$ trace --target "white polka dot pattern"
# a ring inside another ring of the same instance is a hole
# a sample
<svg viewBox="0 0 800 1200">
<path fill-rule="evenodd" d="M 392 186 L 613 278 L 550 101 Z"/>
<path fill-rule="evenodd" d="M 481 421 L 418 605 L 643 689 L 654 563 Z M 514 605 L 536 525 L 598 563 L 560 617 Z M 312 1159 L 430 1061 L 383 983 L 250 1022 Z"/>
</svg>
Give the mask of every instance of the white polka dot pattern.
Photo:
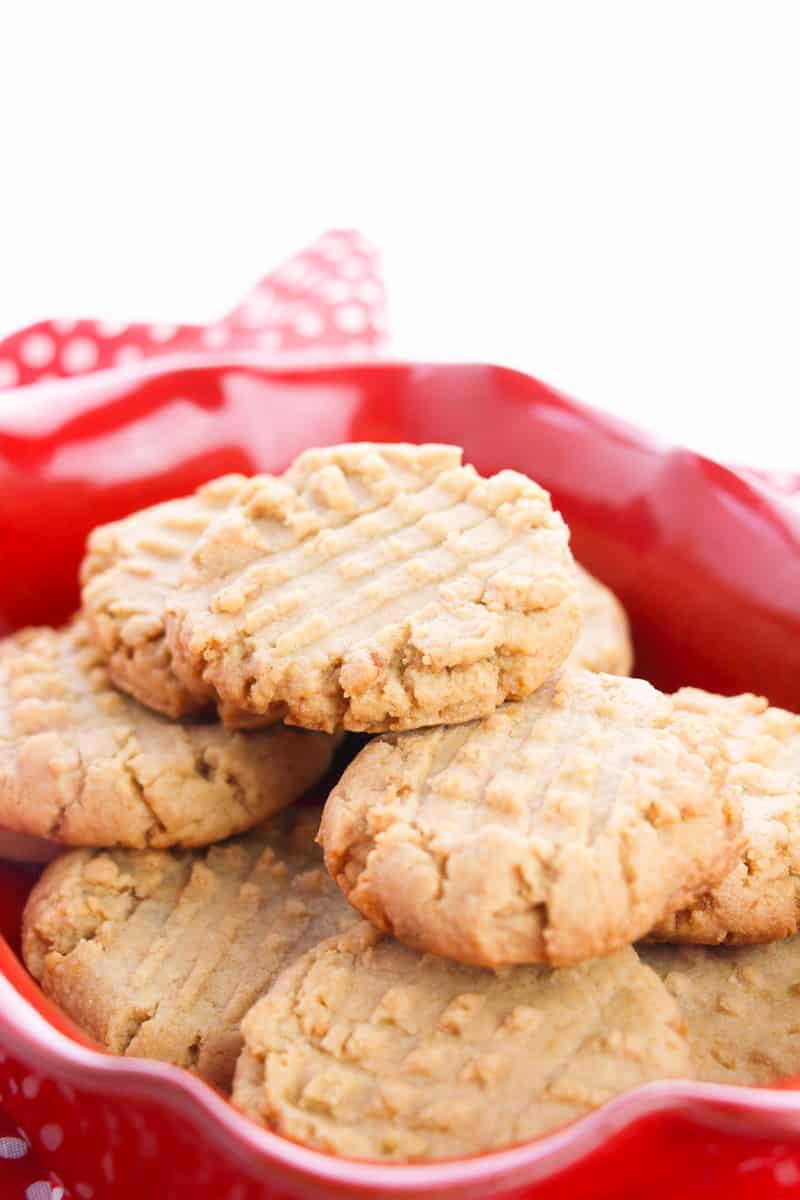
<svg viewBox="0 0 800 1200">
<path fill-rule="evenodd" d="M 19 370 L 16 363 L 10 358 L 4 357 L 0 357 L 0 390 L 15 387 L 19 381 Z"/>
<path fill-rule="evenodd" d="M 23 363 L 34 369 L 39 369 L 45 367 L 53 361 L 56 351 L 55 342 L 51 336 L 43 332 L 34 332 L 25 337 L 20 348 L 20 355 Z"/>
<path fill-rule="evenodd" d="M 57 319 L 41 322 L 0 341 L 0 391 L 62 377 L 75 378 L 92 371 L 112 367 L 128 367 L 144 359 L 180 351 L 222 352 L 254 349 L 280 362 L 372 358 L 384 347 L 386 325 L 384 288 L 375 251 L 358 232 L 337 229 L 326 234 L 265 277 L 230 314 L 206 327 L 161 322 L 130 324 L 121 321 Z"/>
<path fill-rule="evenodd" d="M 95 1192 L 91 1185 L 83 1183 L 77 1185 L 74 1193 L 69 1192 L 55 1174 L 48 1170 L 38 1148 L 44 1156 L 58 1149 L 64 1141 L 63 1129 L 55 1123 L 43 1125 L 38 1132 L 38 1138 L 32 1129 L 35 1146 L 0 1108 L 0 1196 L 5 1200 L 74 1200 L 75 1195 L 83 1200 L 91 1200 Z M 41 1080 L 32 1074 L 22 1077 L 21 1085 L 15 1090 L 30 1101 L 38 1095 Z"/>
<path fill-rule="evenodd" d="M 64 1188 L 60 1185 L 56 1185 L 44 1180 L 40 1180 L 34 1182 L 27 1187 L 24 1193 L 26 1200 L 64 1200 L 65 1194 Z"/>
<path fill-rule="evenodd" d="M 58 1149 L 63 1141 L 63 1129 L 57 1124 L 50 1123 L 42 1126 L 40 1133 L 41 1142 L 45 1150 L 52 1152 Z"/>
<path fill-rule="evenodd" d="M 15 1160 L 24 1157 L 28 1152 L 29 1147 L 27 1142 L 23 1138 L 12 1136 L 4 1136 L 0 1138 L 0 1159 L 11 1160 Z"/>
<path fill-rule="evenodd" d="M 75 336 L 68 339 L 63 347 L 60 357 L 61 364 L 64 372 L 70 375 L 82 373 L 95 367 L 98 361 L 99 353 L 96 341 L 87 336 Z"/>
</svg>

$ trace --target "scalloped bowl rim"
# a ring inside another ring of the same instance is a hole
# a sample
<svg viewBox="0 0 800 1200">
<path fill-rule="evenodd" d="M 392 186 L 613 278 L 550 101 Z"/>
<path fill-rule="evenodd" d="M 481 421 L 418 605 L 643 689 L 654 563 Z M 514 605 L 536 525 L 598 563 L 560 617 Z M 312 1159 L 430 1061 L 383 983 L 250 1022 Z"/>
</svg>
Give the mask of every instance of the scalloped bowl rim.
<svg viewBox="0 0 800 1200">
<path fill-rule="evenodd" d="M 764 1115 L 796 1114 L 800 1118 L 800 1094 L 785 1090 L 671 1080 L 649 1083 L 616 1097 L 601 1108 L 542 1137 L 511 1147 L 476 1156 L 421 1164 L 383 1163 L 337 1157 L 309 1148 L 256 1125 L 213 1088 L 184 1069 L 152 1059 L 118 1057 L 83 1047 L 53 1027 L 0 973 L 0 1026 L 25 1043 L 25 1048 L 44 1071 L 82 1083 L 101 1081 L 118 1093 L 135 1091 L 164 1100 L 176 1111 L 188 1107 L 197 1119 L 209 1118 L 251 1150 L 321 1181 L 348 1182 L 364 1187 L 387 1187 L 411 1192 L 423 1186 L 431 1191 L 517 1173 L 524 1167 L 565 1167 L 635 1121 L 654 1114 L 708 1104 L 732 1110 L 757 1108 Z"/>
</svg>

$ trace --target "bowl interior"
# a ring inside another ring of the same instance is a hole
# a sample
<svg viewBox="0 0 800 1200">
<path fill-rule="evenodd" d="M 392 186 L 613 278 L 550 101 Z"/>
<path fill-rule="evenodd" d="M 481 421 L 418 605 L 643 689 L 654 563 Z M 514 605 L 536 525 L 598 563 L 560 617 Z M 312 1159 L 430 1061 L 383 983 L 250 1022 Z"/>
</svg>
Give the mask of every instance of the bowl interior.
<svg viewBox="0 0 800 1200">
<path fill-rule="evenodd" d="M 633 621 L 637 672 L 666 690 L 689 683 L 725 692 L 755 690 L 775 702 L 800 710 L 800 514 L 720 465 L 688 452 L 657 444 L 649 436 L 573 402 L 525 375 L 496 367 L 385 364 L 277 372 L 239 363 L 185 370 L 116 384 L 86 407 L 65 405 L 64 414 L 31 396 L 31 415 L 20 425 L 0 427 L 0 559 L 6 568 L 0 590 L 0 633 L 29 622 L 60 622 L 77 605 L 77 566 L 91 526 L 190 489 L 224 471 L 281 470 L 301 448 L 349 440 L 434 441 L 463 444 L 466 458 L 485 474 L 510 467 L 524 471 L 549 488 L 571 527 L 576 556 L 620 595 Z M 0 862 L 0 972 L 58 1028 L 82 1041 L 76 1029 L 47 1002 L 18 962 L 20 913 L 39 870 Z"/>
</svg>

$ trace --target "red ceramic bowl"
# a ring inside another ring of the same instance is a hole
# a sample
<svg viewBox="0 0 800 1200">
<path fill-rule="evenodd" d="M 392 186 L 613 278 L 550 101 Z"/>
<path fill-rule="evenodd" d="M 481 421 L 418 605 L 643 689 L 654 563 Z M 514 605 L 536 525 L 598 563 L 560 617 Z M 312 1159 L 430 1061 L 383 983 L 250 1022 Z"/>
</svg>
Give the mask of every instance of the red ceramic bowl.
<svg viewBox="0 0 800 1200">
<path fill-rule="evenodd" d="M 755 690 L 788 707 L 800 708 L 800 515 L 754 483 L 709 460 L 655 442 L 636 430 L 575 403 L 521 373 L 489 366 L 379 365 L 273 370 L 252 355 L 197 359 L 190 354 L 135 370 L 119 370 L 30 392 L 28 406 L 0 418 L 0 630 L 31 621 L 61 621 L 77 603 L 76 570 L 86 532 L 96 523 L 182 492 L 223 471 L 280 470 L 303 447 L 349 440 L 434 440 L 460 443 L 480 471 L 519 467 L 547 486 L 572 527 L 576 555 L 619 593 L 633 619 L 638 672 L 664 688 L 690 683 L 725 691 Z M 333 1159 L 268 1133 L 241 1116 L 210 1088 L 183 1071 L 154 1062 L 110 1057 L 91 1048 L 43 998 L 16 957 L 20 911 L 36 871 L 0 864 L 0 1088 L 4 1105 L 77 1197 L 193 1197 L 197 1200 L 253 1200 L 257 1197 L 472 1197 L 673 1196 L 781 1196 L 800 1185 L 800 1099 L 790 1088 L 748 1089 L 675 1082 L 649 1085 L 542 1139 L 479 1158 L 426 1165 L 392 1166 Z"/>
</svg>

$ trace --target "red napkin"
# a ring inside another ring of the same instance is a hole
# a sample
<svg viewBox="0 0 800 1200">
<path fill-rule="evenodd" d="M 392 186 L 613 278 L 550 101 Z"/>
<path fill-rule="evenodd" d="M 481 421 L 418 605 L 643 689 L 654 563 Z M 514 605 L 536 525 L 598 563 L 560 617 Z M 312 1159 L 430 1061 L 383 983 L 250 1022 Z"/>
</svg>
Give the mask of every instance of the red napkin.
<svg viewBox="0 0 800 1200">
<path fill-rule="evenodd" d="M 48 1171 L 21 1131 L 0 1110 L 0 1193 L 4 1200 L 79 1200 L 68 1192 L 53 1173 Z"/>
<path fill-rule="evenodd" d="M 91 320 L 47 320 L 28 327 L 0 341 L 0 391 L 56 378 L 74 377 L 94 371 L 180 351 L 257 350 L 279 362 L 309 358 L 315 361 L 372 357 L 383 347 L 385 335 L 385 294 L 376 253 L 359 232 L 345 230 L 330 231 L 263 278 L 231 313 L 207 326 L 154 323 L 125 324 Z"/>
</svg>

